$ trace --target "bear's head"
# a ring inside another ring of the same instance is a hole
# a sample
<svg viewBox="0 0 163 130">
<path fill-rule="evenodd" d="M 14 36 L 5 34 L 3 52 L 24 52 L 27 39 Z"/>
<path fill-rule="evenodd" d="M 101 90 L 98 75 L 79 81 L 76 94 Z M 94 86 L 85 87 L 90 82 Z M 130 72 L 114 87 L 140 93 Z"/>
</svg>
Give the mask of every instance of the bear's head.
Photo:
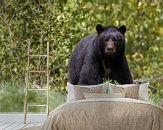
<svg viewBox="0 0 163 130">
<path fill-rule="evenodd" d="M 97 32 L 98 34 L 97 36 L 100 50 L 101 54 L 105 57 L 113 57 L 119 54 L 121 55 L 124 53 L 125 49 L 125 38 L 124 36 L 126 31 L 126 27 L 124 25 L 118 28 L 113 26 L 109 26 L 104 28 L 102 25 L 98 24 L 96 27 Z M 120 54 L 121 52 L 122 54 Z"/>
</svg>

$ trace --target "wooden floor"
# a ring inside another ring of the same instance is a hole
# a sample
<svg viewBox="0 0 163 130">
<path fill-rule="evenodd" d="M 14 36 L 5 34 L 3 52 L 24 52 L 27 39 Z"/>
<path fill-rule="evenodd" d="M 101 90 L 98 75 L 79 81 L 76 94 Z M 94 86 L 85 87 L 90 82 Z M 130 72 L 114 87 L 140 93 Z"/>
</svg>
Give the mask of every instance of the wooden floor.
<svg viewBox="0 0 163 130">
<path fill-rule="evenodd" d="M 32 113 L 34 114 L 28 114 L 26 120 L 26 122 L 28 123 L 24 124 L 24 114 L 22 113 L 0 113 L 0 130 L 18 130 L 26 128 L 39 126 L 43 126 L 43 124 L 46 118 L 47 118 L 47 114 L 38 114 Z"/>
<path fill-rule="evenodd" d="M 17 130 L 26 128 L 30 127 L 41 126 L 43 125 L 42 121 L 41 123 L 35 123 L 37 122 L 34 123 L 30 122 L 32 123 L 27 123 L 27 124 L 15 122 L 16 123 L 12 122 L 14 123 L 0 123 L 0 130 Z"/>
</svg>

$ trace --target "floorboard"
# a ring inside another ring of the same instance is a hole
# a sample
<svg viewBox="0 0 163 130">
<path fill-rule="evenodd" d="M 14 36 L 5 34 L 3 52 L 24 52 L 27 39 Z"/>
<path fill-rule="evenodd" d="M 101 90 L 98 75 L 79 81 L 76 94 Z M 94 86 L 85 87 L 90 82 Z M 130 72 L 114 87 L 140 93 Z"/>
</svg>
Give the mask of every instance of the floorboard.
<svg viewBox="0 0 163 130">
<path fill-rule="evenodd" d="M 0 130 L 2 130 L 6 129 L 15 123 L 7 123 L 3 124 L 1 127 L 0 125 Z"/>
<path fill-rule="evenodd" d="M 5 123 L 0 123 L 0 130 L 19 130 L 25 128 L 33 127 L 38 126 L 42 126 L 43 124 L 43 122 L 31 122 L 26 124 L 22 123 L 17 123 L 19 122 L 12 123 L 9 122 Z"/>
<path fill-rule="evenodd" d="M 22 123 L 15 123 L 11 125 L 8 127 L 4 129 L 6 130 L 12 130 L 21 124 Z"/>
</svg>

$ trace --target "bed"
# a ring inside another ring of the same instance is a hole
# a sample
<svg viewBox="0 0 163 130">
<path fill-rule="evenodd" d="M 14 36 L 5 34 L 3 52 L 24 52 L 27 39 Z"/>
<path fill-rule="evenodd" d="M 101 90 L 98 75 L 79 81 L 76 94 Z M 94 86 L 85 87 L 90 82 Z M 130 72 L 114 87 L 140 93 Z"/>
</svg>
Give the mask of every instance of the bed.
<svg viewBox="0 0 163 130">
<path fill-rule="evenodd" d="M 133 93 L 129 93 L 129 91 L 133 92 L 131 88 L 127 85 L 121 89 L 119 88 L 123 86 L 119 86 L 117 90 L 112 87 L 109 91 L 115 92 L 108 96 L 104 91 L 108 91 L 106 83 L 105 85 L 97 85 L 92 87 L 88 86 L 84 87 L 78 87 L 83 89 L 79 91 L 73 90 L 73 93 L 82 94 L 78 98 L 70 92 L 70 87 L 68 92 L 71 93 L 68 97 L 68 102 L 60 106 L 50 113 L 43 126 L 43 130 L 163 130 L 163 110 L 160 108 L 146 101 L 139 99 L 140 97 L 146 100 L 148 99 L 146 97 L 140 96 L 140 85 L 138 90 L 132 86 L 134 89 L 134 93 L 137 93 L 137 98 Z M 118 90 L 118 95 L 113 94 Z M 125 92 L 125 98 L 123 97 L 124 95 L 121 91 Z M 102 86 L 100 90 L 98 86 Z M 77 100 L 73 99 L 75 96 Z M 86 96 L 86 98 L 82 97 Z M 127 97 L 126 95 L 127 92 Z"/>
</svg>

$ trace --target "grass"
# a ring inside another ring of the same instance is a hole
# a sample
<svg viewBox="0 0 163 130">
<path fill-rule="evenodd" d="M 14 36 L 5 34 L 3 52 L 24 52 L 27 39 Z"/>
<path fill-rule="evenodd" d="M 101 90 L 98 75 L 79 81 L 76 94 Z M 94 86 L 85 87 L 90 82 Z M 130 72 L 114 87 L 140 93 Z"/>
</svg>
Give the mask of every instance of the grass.
<svg viewBox="0 0 163 130">
<path fill-rule="evenodd" d="M 161 106 L 161 102 L 163 101 L 162 97 L 161 99 L 160 96 L 157 94 L 151 94 L 150 97 L 150 102 L 159 107 L 163 109 L 163 106 Z"/>
<path fill-rule="evenodd" d="M 24 84 L 20 82 L 14 82 L 14 83 L 10 81 L 6 82 L 8 81 L 2 81 L 0 84 L 0 112 L 22 112 L 23 110 L 24 92 L 23 88 L 24 90 Z"/>
<path fill-rule="evenodd" d="M 2 81 L 0 84 L 0 112 L 23 112 L 24 110 L 24 95 L 25 85 L 23 82 L 19 81 L 16 82 L 12 81 Z M 66 100 L 66 96 L 67 95 L 63 94 L 57 90 L 54 89 L 50 91 L 49 98 L 49 107 L 50 111 L 54 109 L 61 104 L 63 104 Z M 44 91 L 42 92 L 30 92 L 28 98 L 29 103 L 44 104 L 46 103 L 46 95 Z M 30 109 L 29 108 L 29 112 L 45 112 L 45 109 L 43 108 L 34 107 Z"/>
</svg>

